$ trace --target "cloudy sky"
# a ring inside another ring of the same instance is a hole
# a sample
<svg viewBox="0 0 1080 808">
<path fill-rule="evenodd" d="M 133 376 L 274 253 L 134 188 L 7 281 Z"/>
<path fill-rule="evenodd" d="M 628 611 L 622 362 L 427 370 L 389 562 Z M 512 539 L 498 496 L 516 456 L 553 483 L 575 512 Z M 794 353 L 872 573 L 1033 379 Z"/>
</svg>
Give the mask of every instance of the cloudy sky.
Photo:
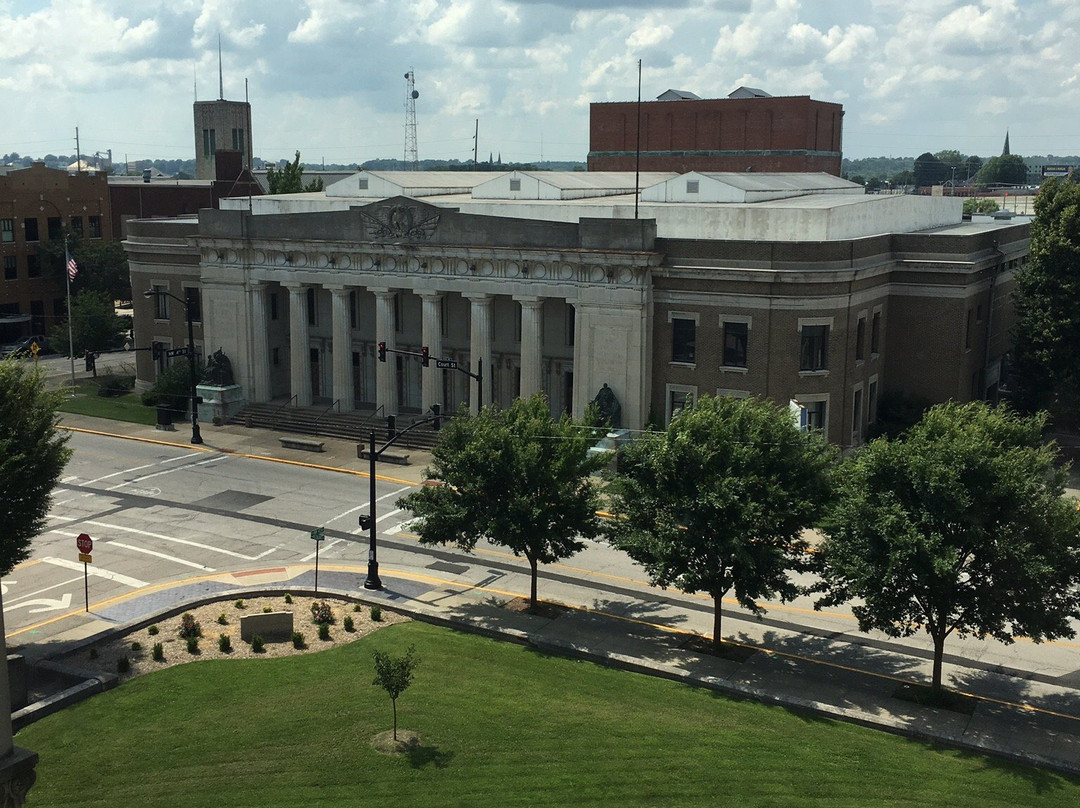
<svg viewBox="0 0 1080 808">
<path fill-rule="evenodd" d="M 1076 0 L 0 0 L 0 152 L 74 154 L 74 129 L 79 125 L 83 153 L 113 149 L 114 159 L 194 157 L 191 102 L 218 97 L 217 35 L 221 36 L 225 98 L 243 100 L 247 78 L 257 157 L 286 158 L 299 148 L 306 162 L 346 163 L 404 155 L 406 70 L 416 71 L 419 158 L 471 158 L 477 119 L 481 160 L 500 153 L 504 161 L 584 160 L 588 150 L 589 102 L 635 99 L 638 58 L 643 61 L 642 96 L 650 100 L 668 88 L 690 90 L 703 97 L 723 97 L 743 83 L 777 95 L 805 95 L 845 106 L 844 156 L 907 156 L 949 148 L 986 157 L 999 154 L 1008 129 L 1014 154 L 1080 154 L 1080 2 Z"/>
</svg>

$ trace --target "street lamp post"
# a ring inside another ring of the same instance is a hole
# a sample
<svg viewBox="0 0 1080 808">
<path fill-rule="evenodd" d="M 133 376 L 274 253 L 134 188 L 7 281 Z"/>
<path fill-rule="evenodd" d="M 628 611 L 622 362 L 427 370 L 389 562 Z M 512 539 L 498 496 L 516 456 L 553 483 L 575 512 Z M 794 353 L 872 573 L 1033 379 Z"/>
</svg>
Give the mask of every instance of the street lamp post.
<svg viewBox="0 0 1080 808">
<path fill-rule="evenodd" d="M 203 443 L 199 426 L 197 408 L 198 399 L 196 387 L 197 383 L 192 314 L 189 302 L 167 291 L 152 288 L 144 292 L 144 297 L 148 299 L 162 295 L 174 299 L 184 306 L 188 335 L 187 353 L 189 364 L 189 388 L 192 432 L 191 444 L 195 445 Z"/>
</svg>

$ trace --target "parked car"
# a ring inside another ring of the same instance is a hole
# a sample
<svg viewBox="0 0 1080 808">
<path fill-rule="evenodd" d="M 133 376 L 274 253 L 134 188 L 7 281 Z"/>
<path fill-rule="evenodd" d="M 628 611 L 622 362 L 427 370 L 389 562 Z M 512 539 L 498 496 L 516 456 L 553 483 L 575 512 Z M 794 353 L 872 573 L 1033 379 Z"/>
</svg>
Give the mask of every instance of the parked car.
<svg viewBox="0 0 1080 808">
<path fill-rule="evenodd" d="M 8 358 L 18 356 L 32 356 L 31 346 L 36 342 L 40 353 L 42 354 L 51 352 L 45 336 L 40 335 L 32 335 L 10 344 L 0 346 L 0 357 Z"/>
</svg>

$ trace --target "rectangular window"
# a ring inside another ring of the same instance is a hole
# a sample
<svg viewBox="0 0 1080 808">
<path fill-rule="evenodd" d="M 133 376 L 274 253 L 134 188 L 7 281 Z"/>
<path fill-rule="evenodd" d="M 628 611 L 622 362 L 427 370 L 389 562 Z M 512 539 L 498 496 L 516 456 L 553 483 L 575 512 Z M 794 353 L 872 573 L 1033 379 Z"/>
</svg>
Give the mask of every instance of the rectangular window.
<svg viewBox="0 0 1080 808">
<path fill-rule="evenodd" d="M 0 240 L 4 243 L 9 243 L 14 242 L 14 219 L 10 218 L 0 219 Z"/>
<path fill-rule="evenodd" d="M 208 157 L 213 156 L 216 152 L 216 130 L 212 129 L 203 129 L 203 151 L 205 156 Z"/>
<path fill-rule="evenodd" d="M 201 312 L 201 295 L 199 287 L 185 287 L 185 300 L 187 304 L 187 311 L 193 323 L 197 322 L 202 323 Z"/>
<path fill-rule="evenodd" d="M 16 256 L 12 255 L 4 256 L 4 280 L 17 280 L 17 265 Z"/>
<path fill-rule="evenodd" d="M 874 311 L 871 323 L 871 354 L 875 355 L 880 353 L 880 312 Z"/>
<path fill-rule="evenodd" d="M 308 325 L 317 325 L 317 318 L 316 297 L 314 287 L 307 287 L 306 292 L 307 313 Z"/>
<path fill-rule="evenodd" d="M 854 391 L 853 408 L 853 430 L 853 442 L 855 442 L 862 433 L 862 425 L 863 413 L 862 400 L 863 392 L 861 388 Z"/>
<path fill-rule="evenodd" d="M 167 286 L 155 284 L 152 288 L 154 292 L 155 312 L 154 316 L 156 320 L 169 320 L 169 303 L 170 299 L 167 294 Z"/>
<path fill-rule="evenodd" d="M 509 179 L 509 190 L 513 192 L 514 191 L 521 191 L 521 179 Z"/>
<path fill-rule="evenodd" d="M 62 240 L 63 238 L 61 219 L 58 217 L 49 217 L 47 221 L 47 229 L 48 239 L 51 241 Z"/>
<path fill-rule="evenodd" d="M 71 229 L 72 233 L 81 238 L 83 234 L 83 220 L 81 216 L 72 216 L 70 221 L 71 223 Z"/>
<path fill-rule="evenodd" d="M 275 321 L 278 320 L 278 297 L 276 293 L 272 293 L 269 295 L 270 307 L 270 319 Z"/>
<path fill-rule="evenodd" d="M 802 431 L 819 430 L 824 430 L 826 424 L 827 410 L 827 400 L 816 401 L 803 403 L 792 402 L 797 404 L 797 410 L 799 418 L 799 425 Z"/>
<path fill-rule="evenodd" d="M 690 319 L 672 318 L 672 362 L 685 363 L 691 364 L 695 362 L 696 322 Z"/>
<path fill-rule="evenodd" d="M 88 216 L 89 232 L 89 237 L 93 239 L 99 239 L 102 237 L 101 224 L 101 216 Z"/>
<path fill-rule="evenodd" d="M 687 194 L 699 194 L 699 180 L 687 180 L 686 185 L 686 190 Z"/>
<path fill-rule="evenodd" d="M 729 367 L 738 367 L 743 368 L 747 367 L 748 324 L 741 322 L 723 322 L 723 365 Z"/>
<path fill-rule="evenodd" d="M 234 128 L 232 131 L 232 146 L 233 150 L 244 151 L 244 130 Z"/>
<path fill-rule="evenodd" d="M 36 254 L 27 254 L 26 258 L 27 270 L 27 274 L 29 278 L 36 278 L 41 277 L 41 262 L 40 255 Z"/>
<path fill-rule="evenodd" d="M 35 242 L 39 241 L 39 226 L 38 219 L 34 217 L 24 219 L 24 237 L 26 242 Z"/>
<path fill-rule="evenodd" d="M 828 351 L 829 325 L 809 325 L 802 327 L 801 335 L 800 366 L 800 371 L 822 371 L 828 369 Z"/>
<path fill-rule="evenodd" d="M 856 346 L 856 360 L 864 360 L 864 348 L 866 325 L 866 317 L 859 317 L 857 325 Z"/>
<path fill-rule="evenodd" d="M 367 190 L 369 186 L 368 183 L 369 182 L 367 178 L 358 178 L 358 186 L 359 190 Z"/>
<path fill-rule="evenodd" d="M 877 381 L 870 381 L 868 391 L 868 423 L 876 423 L 877 419 Z"/>
</svg>

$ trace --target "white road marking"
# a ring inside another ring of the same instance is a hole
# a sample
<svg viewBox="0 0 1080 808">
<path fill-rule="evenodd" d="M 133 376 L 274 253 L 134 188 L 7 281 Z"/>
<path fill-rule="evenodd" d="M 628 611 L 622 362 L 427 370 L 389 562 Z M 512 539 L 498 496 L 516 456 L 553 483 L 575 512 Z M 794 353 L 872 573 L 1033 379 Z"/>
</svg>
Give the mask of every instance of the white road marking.
<svg viewBox="0 0 1080 808">
<path fill-rule="evenodd" d="M 406 486 L 384 495 L 375 499 L 376 503 L 380 502 L 388 498 L 396 496 L 401 493 L 409 489 L 411 486 Z"/>
<path fill-rule="evenodd" d="M 253 556 L 189 540 L 177 538 L 125 526 L 88 520 L 85 524 L 100 527 L 109 530 L 119 531 L 152 538 L 209 551 L 248 561 L 255 561 L 273 552 L 275 548 L 270 548 L 259 554 Z"/>
<path fill-rule="evenodd" d="M 141 588 L 149 585 L 148 583 L 135 578 L 105 569 L 92 564 L 86 566 L 86 571 L 89 575 L 109 580 L 135 588 Z M 62 568 L 83 572 L 84 565 L 80 562 L 46 556 L 42 561 Z"/>
<path fill-rule="evenodd" d="M 318 551 L 320 555 L 332 547 L 342 542 L 342 539 L 335 539 L 330 542 Z M 308 562 L 316 557 L 316 553 L 314 551 L 302 559 L 303 562 Z"/>
<path fill-rule="evenodd" d="M 381 516 L 377 517 L 376 522 L 377 523 L 384 521 L 386 519 L 403 512 L 402 509 L 396 509 L 386 513 Z"/>
<path fill-rule="evenodd" d="M 142 482 L 149 479 L 160 476 L 190 469 L 196 466 L 200 466 L 218 462 L 225 459 L 228 455 L 220 455 L 200 462 L 179 468 L 168 469 L 140 476 L 105 489 L 111 491 L 129 485 Z"/>
<path fill-rule="evenodd" d="M 158 464 L 149 464 L 122 470 L 88 481 L 83 485 L 91 485 L 118 476 L 131 473 L 142 469 L 151 468 Z"/>
<path fill-rule="evenodd" d="M 82 580 L 82 574 L 62 582 L 27 593 L 19 597 L 6 600 L 5 603 L 14 604 L 26 599 L 35 597 L 51 590 L 67 586 L 71 584 Z"/>
<path fill-rule="evenodd" d="M 206 454 L 203 452 L 193 452 L 191 453 L 185 454 L 175 458 L 171 458 L 161 461 L 161 464 L 175 462 L 193 457 L 202 456 Z"/>
<path fill-rule="evenodd" d="M 29 609 L 29 614 L 66 609 L 70 607 L 72 597 L 71 593 L 65 593 L 61 598 L 57 599 L 44 598 L 25 601 L 13 606 L 4 608 L 4 613 L 22 607 L 37 606 L 40 608 L 33 608 Z"/>
<path fill-rule="evenodd" d="M 114 541 L 109 541 L 109 547 L 119 547 L 125 549 L 159 558 L 207 572 L 216 572 L 216 570 L 209 567 L 145 548 L 133 546 Z"/>
</svg>

